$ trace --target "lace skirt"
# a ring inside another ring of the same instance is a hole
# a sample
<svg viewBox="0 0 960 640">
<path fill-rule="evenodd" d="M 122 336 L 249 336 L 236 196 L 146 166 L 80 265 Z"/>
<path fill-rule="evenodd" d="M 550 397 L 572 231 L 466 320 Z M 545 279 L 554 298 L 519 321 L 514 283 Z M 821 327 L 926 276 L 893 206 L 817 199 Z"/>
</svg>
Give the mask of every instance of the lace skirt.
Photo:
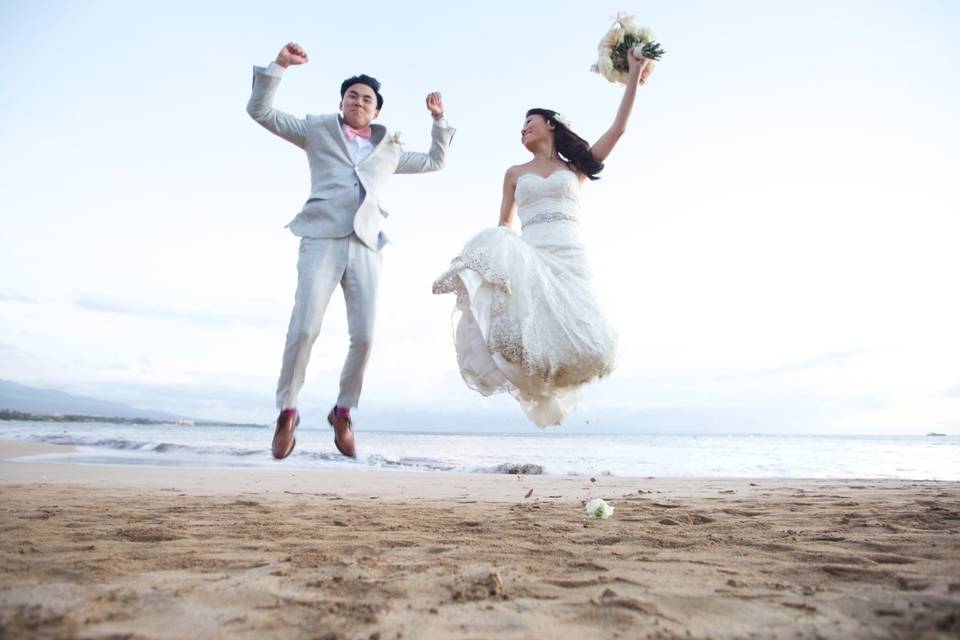
<svg viewBox="0 0 960 640">
<path fill-rule="evenodd" d="M 507 392 L 517 398 L 528 417 L 540 427 L 559 425 L 575 407 L 582 385 L 609 374 L 615 365 L 616 335 L 604 316 L 593 293 L 590 272 L 582 244 L 533 246 L 508 228 L 487 229 L 470 240 L 448 269 L 433 283 L 434 294 L 456 293 L 454 342 L 461 373 L 467 385 L 484 395 Z"/>
</svg>

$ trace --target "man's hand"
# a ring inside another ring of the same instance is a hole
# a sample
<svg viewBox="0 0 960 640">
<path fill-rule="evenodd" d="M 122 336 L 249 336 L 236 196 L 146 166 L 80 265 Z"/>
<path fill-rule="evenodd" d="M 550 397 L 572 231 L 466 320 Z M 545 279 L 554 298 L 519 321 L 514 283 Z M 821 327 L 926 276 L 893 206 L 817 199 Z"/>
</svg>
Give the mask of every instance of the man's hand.
<svg viewBox="0 0 960 640">
<path fill-rule="evenodd" d="M 432 116 L 436 119 L 438 119 L 443 116 L 444 112 L 442 98 L 440 92 L 432 92 L 426 96 L 426 105 Z"/>
<path fill-rule="evenodd" d="M 307 63 L 309 59 L 305 50 L 296 43 L 290 42 L 283 47 L 276 58 L 276 63 L 285 68 L 291 65 L 298 65 Z"/>
</svg>

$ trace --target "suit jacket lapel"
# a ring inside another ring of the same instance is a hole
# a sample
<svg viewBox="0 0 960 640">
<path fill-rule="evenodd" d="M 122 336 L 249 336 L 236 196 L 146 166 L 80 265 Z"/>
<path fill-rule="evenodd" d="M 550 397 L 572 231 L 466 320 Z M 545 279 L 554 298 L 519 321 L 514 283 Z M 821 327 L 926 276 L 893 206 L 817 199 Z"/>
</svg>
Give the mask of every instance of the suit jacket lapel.
<svg viewBox="0 0 960 640">
<path fill-rule="evenodd" d="M 387 131 L 386 127 L 379 125 L 371 125 L 372 132 L 371 137 L 371 143 L 373 144 L 373 148 L 364 160 L 359 164 L 362 164 L 380 151 L 382 146 L 386 143 L 387 139 L 386 135 Z"/>
<path fill-rule="evenodd" d="M 352 162 L 350 154 L 347 147 L 342 128 L 341 127 L 339 115 L 332 115 L 325 119 L 326 123 L 331 135 L 338 141 L 341 149 L 346 159 Z"/>
<path fill-rule="evenodd" d="M 385 137 L 386 133 L 386 129 L 383 125 L 373 124 L 371 127 L 372 133 L 371 138 L 371 142 L 374 148 L 376 148 L 382 142 Z"/>
</svg>

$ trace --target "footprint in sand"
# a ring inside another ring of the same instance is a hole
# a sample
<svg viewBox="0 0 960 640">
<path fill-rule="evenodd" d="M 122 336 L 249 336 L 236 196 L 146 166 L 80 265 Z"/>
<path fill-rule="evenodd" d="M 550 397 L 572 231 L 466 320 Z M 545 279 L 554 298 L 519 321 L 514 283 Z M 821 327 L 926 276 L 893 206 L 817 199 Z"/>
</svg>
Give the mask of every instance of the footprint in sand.
<svg viewBox="0 0 960 640">
<path fill-rule="evenodd" d="M 566 589 L 577 589 L 587 587 L 597 586 L 605 583 L 604 578 L 591 578 L 589 579 L 567 579 L 547 580 L 543 581 L 550 585 Z"/>
<path fill-rule="evenodd" d="M 759 516 L 766 515 L 766 512 L 762 511 L 753 511 L 741 509 L 723 509 L 722 512 L 731 515 L 745 517 L 754 517 Z"/>
<path fill-rule="evenodd" d="M 821 571 L 841 580 L 864 582 L 879 583 L 888 580 L 893 577 L 891 573 L 887 571 L 877 570 L 840 565 L 824 565 L 820 567 Z"/>
<path fill-rule="evenodd" d="M 918 560 L 904 556 L 892 554 L 874 554 L 867 557 L 868 559 L 879 564 L 900 565 L 915 564 Z"/>
<path fill-rule="evenodd" d="M 183 538 L 167 530 L 156 527 L 132 527 L 117 529 L 116 536 L 132 542 L 163 542 L 177 540 Z"/>
<path fill-rule="evenodd" d="M 566 564 L 569 568 L 582 571 L 599 571 L 604 572 L 609 571 L 608 567 L 592 562 L 575 562 Z"/>
<path fill-rule="evenodd" d="M 714 518 L 695 513 L 693 514 L 678 514 L 671 518 L 665 518 L 659 521 L 659 523 L 670 526 L 683 524 L 688 525 L 701 525 L 715 522 Z"/>
<path fill-rule="evenodd" d="M 931 587 L 931 583 L 918 580 L 909 579 L 904 577 L 898 577 L 897 582 L 898 588 L 903 591 L 924 591 Z"/>
</svg>

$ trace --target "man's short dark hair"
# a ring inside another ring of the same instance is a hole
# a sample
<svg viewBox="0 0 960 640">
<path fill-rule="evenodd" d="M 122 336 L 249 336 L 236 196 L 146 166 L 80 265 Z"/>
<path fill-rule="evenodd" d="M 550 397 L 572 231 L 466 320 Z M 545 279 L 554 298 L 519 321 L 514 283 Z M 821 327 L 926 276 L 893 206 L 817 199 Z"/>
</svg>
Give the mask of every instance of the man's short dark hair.
<svg viewBox="0 0 960 640">
<path fill-rule="evenodd" d="M 348 88 L 356 84 L 363 84 L 371 88 L 375 93 L 377 100 L 377 111 L 381 110 L 384 101 L 382 96 L 379 91 L 380 89 L 380 82 L 373 77 L 365 74 L 361 74 L 344 80 L 340 89 L 341 100 L 344 96 Z"/>
</svg>

